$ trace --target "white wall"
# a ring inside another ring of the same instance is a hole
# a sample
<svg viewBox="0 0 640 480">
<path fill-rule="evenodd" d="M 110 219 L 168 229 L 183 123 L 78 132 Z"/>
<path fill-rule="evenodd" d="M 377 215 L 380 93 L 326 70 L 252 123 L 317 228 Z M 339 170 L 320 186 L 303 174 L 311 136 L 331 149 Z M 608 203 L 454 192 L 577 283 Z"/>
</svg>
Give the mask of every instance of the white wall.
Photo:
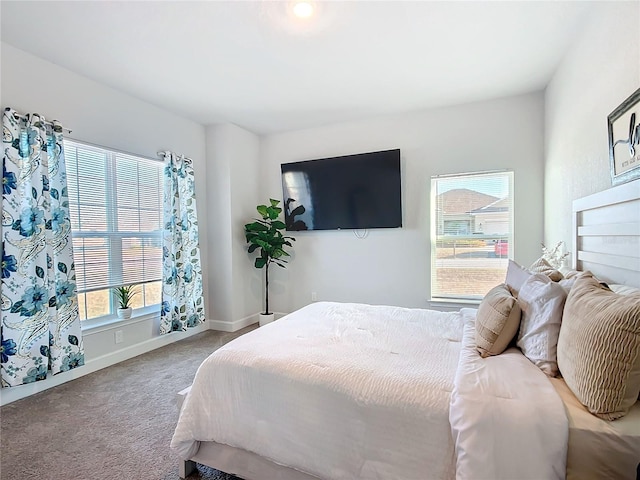
<svg viewBox="0 0 640 480">
<path fill-rule="evenodd" d="M 430 180 L 431 175 L 511 168 L 515 171 L 515 259 L 524 264 L 529 264 L 540 256 L 543 220 L 543 93 L 525 95 L 478 103 L 268 136 L 262 140 L 261 176 L 263 197 L 281 198 L 280 163 L 394 148 L 400 148 L 403 189 L 404 228 L 371 230 L 365 239 L 357 239 L 352 231 L 328 231 L 296 232 L 293 257 L 286 270 L 274 268 L 271 294 L 275 311 L 289 312 L 311 302 L 311 292 L 316 292 L 318 300 L 352 301 L 379 304 L 385 303 L 410 307 L 427 307 L 430 293 L 430 271 L 429 214 Z"/>
<path fill-rule="evenodd" d="M 508 168 L 515 170 L 515 259 L 526 266 L 539 256 L 543 225 L 546 244 L 571 240 L 571 200 L 610 187 L 606 116 L 640 85 L 640 2 L 606 2 L 586 26 L 585 31 L 563 61 L 544 95 L 539 93 L 281 134 L 260 138 L 233 125 L 205 127 L 80 76 L 2 43 L 1 105 L 56 118 L 73 130 L 72 138 L 150 157 L 167 148 L 194 158 L 207 317 L 216 328 L 232 331 L 255 320 L 254 315 L 261 310 L 263 272 L 253 268 L 244 241 L 242 226 L 254 216 L 255 204 L 282 197 L 279 163 L 401 147 L 402 153 L 404 228 L 371 231 L 366 239 L 357 239 L 352 232 L 299 232 L 288 269 L 273 269 L 271 288 L 273 310 L 288 313 L 310 302 L 313 291 L 319 299 L 394 304 L 412 307 L 426 307 L 430 289 L 429 198 L 431 175 Z M 85 336 L 87 360 L 97 368 L 116 358 L 120 359 L 181 337 L 157 337 L 157 317 L 123 327 L 125 340 L 117 352 L 112 329 L 98 329 Z"/>
<path fill-rule="evenodd" d="M 73 130 L 70 138 L 154 158 L 157 151 L 168 149 L 192 157 L 194 163 L 203 265 L 208 265 L 210 254 L 207 223 L 208 211 L 206 176 L 205 131 L 203 126 L 107 87 L 26 53 L 2 42 L 1 102 L 3 107 L 10 106 L 20 112 L 37 112 L 49 119 L 58 119 L 64 126 Z M 84 334 L 85 353 L 88 367 L 79 370 L 88 371 L 182 338 L 185 334 L 173 334 L 158 338 L 158 316 L 116 327 L 124 332 L 124 342 L 115 346 L 113 328 L 97 329 Z M 46 388 L 65 379 L 65 374 L 60 374 L 53 379 L 31 385 L 2 390 L 2 401 L 7 402 L 28 392 Z M 205 304 L 209 316 L 208 277 L 204 274 Z M 69 373 L 68 378 L 77 376 L 79 372 Z"/>
<path fill-rule="evenodd" d="M 209 192 L 209 215 L 210 261 L 207 270 L 210 279 L 209 293 L 214 328 L 227 331 L 234 331 L 256 321 L 256 315 L 261 309 L 261 285 L 246 249 L 244 226 L 254 215 L 256 205 L 260 202 L 258 181 L 260 138 L 255 135 L 234 125 L 226 125 L 207 127 L 207 181 Z"/>
<path fill-rule="evenodd" d="M 611 187 L 611 180 L 608 147 L 607 116 L 640 86 L 640 1 L 628 2 L 606 2 L 598 8 L 556 72 L 546 91 L 545 102 L 545 243 L 551 246 L 560 241 L 565 241 L 568 250 L 573 252 L 571 208 L 573 200 Z"/>
</svg>

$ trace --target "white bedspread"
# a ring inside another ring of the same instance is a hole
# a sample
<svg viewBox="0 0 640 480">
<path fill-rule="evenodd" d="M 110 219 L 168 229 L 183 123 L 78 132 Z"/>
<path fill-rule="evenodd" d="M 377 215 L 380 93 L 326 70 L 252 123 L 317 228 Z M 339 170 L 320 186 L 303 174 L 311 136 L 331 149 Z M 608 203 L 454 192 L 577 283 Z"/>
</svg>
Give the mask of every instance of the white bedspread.
<svg viewBox="0 0 640 480">
<path fill-rule="evenodd" d="M 475 349 L 475 317 L 462 309 L 465 320 L 462 350 L 451 401 L 450 418 L 457 455 L 457 479 L 478 479 L 511 480 L 540 479 L 551 480 L 565 478 L 568 434 L 568 422 L 562 401 L 546 375 L 531 362 L 518 349 L 513 348 L 495 357 L 481 358 Z"/>
<path fill-rule="evenodd" d="M 171 445 L 182 458 L 188 459 L 197 451 L 200 441 L 213 441 L 241 448 L 324 479 L 455 479 L 455 455 L 449 419 L 449 404 L 461 346 L 462 314 L 415 309 L 321 302 L 312 304 L 273 323 L 240 337 L 214 352 L 200 367 L 182 410 Z"/>
</svg>

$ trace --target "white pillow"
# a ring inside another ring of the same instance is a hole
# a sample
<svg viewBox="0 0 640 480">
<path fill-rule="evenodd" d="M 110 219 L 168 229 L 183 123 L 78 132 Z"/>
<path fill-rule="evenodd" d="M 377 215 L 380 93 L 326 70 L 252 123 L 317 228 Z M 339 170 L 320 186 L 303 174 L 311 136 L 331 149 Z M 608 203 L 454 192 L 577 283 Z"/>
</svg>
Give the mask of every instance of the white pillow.
<svg viewBox="0 0 640 480">
<path fill-rule="evenodd" d="M 557 345 L 564 305 L 567 295 L 566 290 L 543 274 L 539 273 L 530 276 L 523 284 L 520 289 L 518 300 L 522 313 L 521 322 L 516 345 L 522 350 L 523 354 L 546 374 L 551 377 L 558 375 L 557 356 Z"/>
<path fill-rule="evenodd" d="M 609 284 L 608 286 L 611 291 L 617 294 L 622 295 L 633 295 L 640 294 L 640 288 L 638 288 L 626 285 L 618 284 Z"/>
<path fill-rule="evenodd" d="M 564 266 L 559 267 L 559 271 L 563 276 L 564 279 L 570 279 L 575 277 L 584 273 L 584 272 L 576 270 L 572 268 Z"/>
<path fill-rule="evenodd" d="M 514 261 L 510 259 L 508 263 L 508 266 L 505 283 L 507 284 L 512 294 L 517 297 L 520 289 L 523 284 L 533 273 L 527 269 L 521 266 Z"/>
<path fill-rule="evenodd" d="M 574 285 L 576 281 L 580 278 L 586 273 L 590 275 L 589 271 L 585 272 L 573 270 L 567 270 L 567 275 L 563 279 L 558 282 L 565 290 L 569 294 Z"/>
</svg>

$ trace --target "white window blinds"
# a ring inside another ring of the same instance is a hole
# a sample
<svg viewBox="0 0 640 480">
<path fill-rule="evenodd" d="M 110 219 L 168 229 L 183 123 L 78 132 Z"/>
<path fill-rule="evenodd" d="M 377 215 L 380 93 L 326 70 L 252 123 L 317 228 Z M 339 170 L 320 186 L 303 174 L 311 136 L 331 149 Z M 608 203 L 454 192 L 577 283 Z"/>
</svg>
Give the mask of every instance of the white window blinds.
<svg viewBox="0 0 640 480">
<path fill-rule="evenodd" d="M 162 185 L 163 163 L 65 139 L 64 143 L 72 233 L 78 292 L 88 292 L 126 284 L 151 282 L 161 279 L 162 267 Z"/>
<path fill-rule="evenodd" d="M 480 299 L 494 286 L 504 282 L 508 261 L 513 256 L 513 171 L 487 172 L 432 177 L 431 227 L 432 235 L 431 297 L 435 299 Z"/>
</svg>

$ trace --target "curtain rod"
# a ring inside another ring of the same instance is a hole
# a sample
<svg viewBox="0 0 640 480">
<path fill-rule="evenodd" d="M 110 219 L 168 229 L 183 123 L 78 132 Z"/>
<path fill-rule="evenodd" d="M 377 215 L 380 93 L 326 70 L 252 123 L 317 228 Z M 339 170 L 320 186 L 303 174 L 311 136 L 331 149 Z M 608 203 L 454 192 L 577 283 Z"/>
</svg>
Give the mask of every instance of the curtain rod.
<svg viewBox="0 0 640 480">
<path fill-rule="evenodd" d="M 27 120 L 27 116 L 23 114 L 20 114 L 16 112 L 15 115 L 16 116 L 23 120 Z M 60 125 L 63 130 L 70 134 L 72 133 L 72 130 L 68 128 L 61 125 Z M 44 123 L 48 125 L 53 125 L 53 123 L 54 122 L 45 120 L 45 122 Z"/>
<path fill-rule="evenodd" d="M 167 156 L 168 153 L 173 153 L 175 154 L 175 152 L 165 150 L 163 151 L 159 151 L 157 152 L 157 156 L 163 157 L 163 158 Z M 192 159 L 183 155 L 176 154 L 176 155 L 181 156 L 183 157 L 184 161 L 186 161 L 188 163 L 192 163 L 193 161 Z"/>
</svg>

